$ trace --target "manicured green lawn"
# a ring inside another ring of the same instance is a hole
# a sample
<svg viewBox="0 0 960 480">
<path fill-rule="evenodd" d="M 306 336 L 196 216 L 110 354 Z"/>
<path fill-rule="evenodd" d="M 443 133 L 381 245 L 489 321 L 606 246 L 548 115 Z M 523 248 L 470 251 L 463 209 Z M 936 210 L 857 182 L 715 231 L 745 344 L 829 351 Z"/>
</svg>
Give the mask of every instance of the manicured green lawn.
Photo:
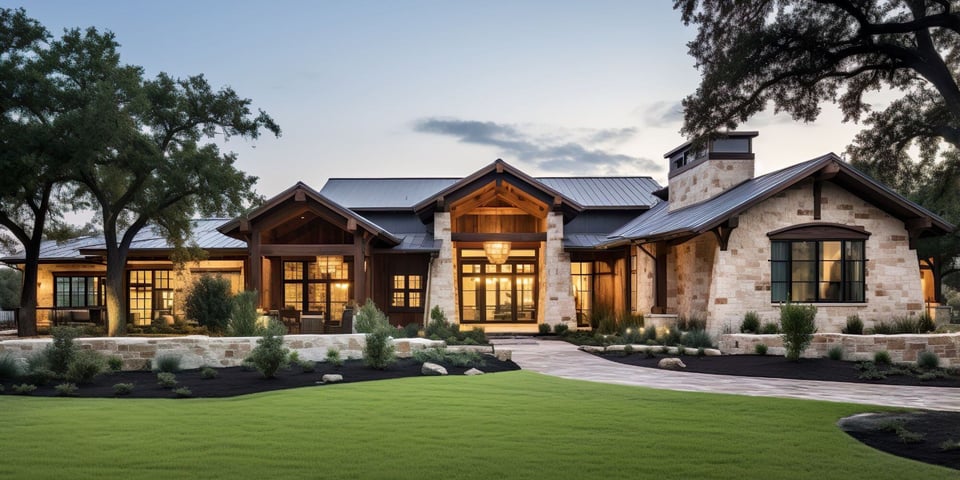
<svg viewBox="0 0 960 480">
<path fill-rule="evenodd" d="M 957 472 L 886 455 L 859 444 L 834 426 L 839 417 L 872 409 L 863 406 L 806 401 L 674 392 L 564 380 L 523 371 L 473 377 L 432 377 L 299 389 L 223 400 L 205 399 L 173 400 L 54 399 L 0 396 L 0 478 L 484 478 L 582 478 L 844 478 L 957 478 Z"/>
</svg>

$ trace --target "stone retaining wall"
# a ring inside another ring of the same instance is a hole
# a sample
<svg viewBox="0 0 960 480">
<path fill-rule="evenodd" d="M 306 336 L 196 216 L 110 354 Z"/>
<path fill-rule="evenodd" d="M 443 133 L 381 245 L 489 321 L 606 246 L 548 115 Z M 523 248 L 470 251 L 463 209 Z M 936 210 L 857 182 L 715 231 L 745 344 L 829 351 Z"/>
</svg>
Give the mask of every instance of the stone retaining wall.
<svg viewBox="0 0 960 480">
<path fill-rule="evenodd" d="M 941 366 L 960 366 L 960 333 L 940 334 L 861 335 L 850 335 L 835 333 L 819 333 L 814 335 L 813 343 L 800 355 L 805 358 L 826 357 L 831 348 L 838 345 L 843 348 L 843 358 L 847 360 L 872 360 L 875 352 L 885 350 L 889 353 L 893 362 L 916 362 L 918 353 L 924 351 L 932 351 L 938 355 Z M 725 334 L 719 337 L 719 349 L 726 354 L 754 354 L 756 345 L 762 343 L 768 346 L 768 355 L 781 355 L 785 353 L 780 335 Z"/>
<path fill-rule="evenodd" d="M 212 337 L 195 335 L 179 337 L 155 337 L 79 338 L 74 341 L 82 348 L 93 349 L 110 356 L 117 356 L 123 359 L 123 369 L 128 370 L 141 369 L 160 355 L 178 355 L 181 359 L 181 367 L 187 369 L 205 366 L 220 367 L 239 366 L 255 346 L 259 337 Z M 343 358 L 361 358 L 366 336 L 362 334 L 345 334 L 341 335 L 288 335 L 283 338 L 285 346 L 298 352 L 301 359 L 319 361 L 324 360 L 329 348 L 339 349 Z M 52 338 L 40 339 L 19 339 L 0 342 L 0 352 L 8 352 L 23 361 L 52 344 Z M 409 357 L 414 350 L 445 346 L 444 342 L 419 338 L 394 340 L 398 357 Z M 494 347 L 472 347 L 484 353 L 492 353 Z M 511 352 L 498 352 L 497 356 L 509 361 Z"/>
</svg>

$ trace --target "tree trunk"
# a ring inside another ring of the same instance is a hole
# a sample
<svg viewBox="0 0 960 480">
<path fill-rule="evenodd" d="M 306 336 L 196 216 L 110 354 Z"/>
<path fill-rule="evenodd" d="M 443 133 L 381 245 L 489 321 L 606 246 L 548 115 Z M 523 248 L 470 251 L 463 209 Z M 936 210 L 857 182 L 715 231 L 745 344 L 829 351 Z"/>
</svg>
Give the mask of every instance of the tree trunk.
<svg viewBox="0 0 960 480">
<path fill-rule="evenodd" d="M 105 279 L 106 323 L 108 336 L 121 336 L 125 334 L 125 328 L 127 321 L 127 296 L 124 288 L 126 256 L 115 247 L 111 248 L 108 242 L 107 251 L 107 270 Z"/>
<path fill-rule="evenodd" d="M 18 336 L 23 337 L 37 336 L 37 289 L 39 254 L 39 241 L 31 241 L 29 245 L 25 245 L 25 261 L 22 275 L 22 285 L 17 324 Z"/>
</svg>

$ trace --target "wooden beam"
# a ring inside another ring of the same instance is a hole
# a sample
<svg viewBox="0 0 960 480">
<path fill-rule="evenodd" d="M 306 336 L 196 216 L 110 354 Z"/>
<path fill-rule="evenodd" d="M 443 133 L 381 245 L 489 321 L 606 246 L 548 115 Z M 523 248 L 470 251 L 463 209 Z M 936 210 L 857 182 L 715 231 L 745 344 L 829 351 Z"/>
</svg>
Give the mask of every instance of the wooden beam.
<svg viewBox="0 0 960 480">
<path fill-rule="evenodd" d="M 451 240 L 459 242 L 474 242 L 478 243 L 486 241 L 499 241 L 522 242 L 541 242 L 546 241 L 546 233 L 541 232 L 539 233 L 461 233 L 455 232 L 451 234 Z"/>
<path fill-rule="evenodd" d="M 353 255 L 354 249 L 352 244 L 323 245 L 303 244 L 265 244 L 260 247 L 260 254 L 264 256 L 312 256 L 335 255 Z"/>
<path fill-rule="evenodd" d="M 242 233 L 249 233 L 250 231 L 250 224 L 248 219 L 244 218 L 242 218 L 239 222 L 239 232 Z"/>
<path fill-rule="evenodd" d="M 304 191 L 302 190 L 297 190 L 294 195 L 294 201 L 297 202 L 305 202 L 306 200 L 306 196 Z"/>
<path fill-rule="evenodd" d="M 821 168 L 815 177 L 816 180 L 830 180 L 834 178 L 840 171 L 840 165 L 832 161 L 831 163 Z"/>
<path fill-rule="evenodd" d="M 354 232 L 356 232 L 357 228 L 357 223 L 356 219 L 352 218 L 348 218 L 347 221 L 347 231 Z"/>
</svg>

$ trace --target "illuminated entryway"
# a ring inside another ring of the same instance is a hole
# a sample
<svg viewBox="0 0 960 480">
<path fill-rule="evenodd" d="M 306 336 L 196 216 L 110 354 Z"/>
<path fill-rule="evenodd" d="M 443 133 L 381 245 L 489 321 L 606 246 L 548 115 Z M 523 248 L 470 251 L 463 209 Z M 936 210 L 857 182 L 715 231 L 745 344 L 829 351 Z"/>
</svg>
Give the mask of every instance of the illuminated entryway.
<svg viewBox="0 0 960 480">
<path fill-rule="evenodd" d="M 538 289 L 538 266 L 537 250 L 533 248 L 512 249 L 509 258 L 502 264 L 494 264 L 489 261 L 482 249 L 464 248 L 460 250 L 459 266 L 460 304 L 461 323 L 535 323 L 537 319 Z"/>
</svg>

